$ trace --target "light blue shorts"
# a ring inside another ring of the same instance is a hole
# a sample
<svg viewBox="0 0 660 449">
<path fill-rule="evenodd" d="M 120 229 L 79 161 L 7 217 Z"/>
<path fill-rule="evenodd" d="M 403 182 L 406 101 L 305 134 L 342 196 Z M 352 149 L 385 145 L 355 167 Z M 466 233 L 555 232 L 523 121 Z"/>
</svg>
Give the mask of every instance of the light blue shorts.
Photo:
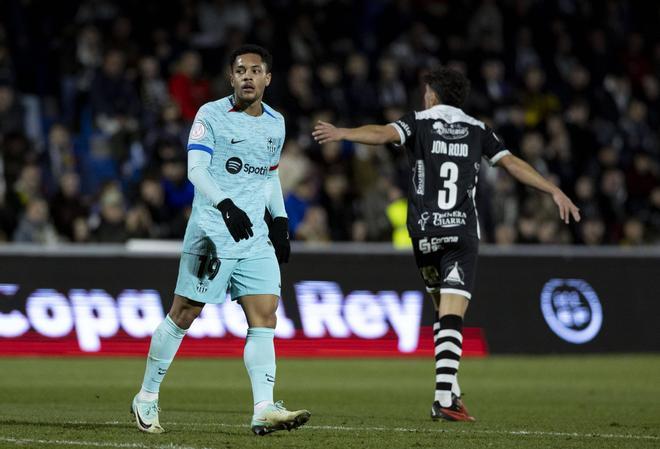
<svg viewBox="0 0 660 449">
<path fill-rule="evenodd" d="M 281 289 L 279 265 L 274 252 L 268 254 L 242 259 L 225 259 L 214 257 L 210 255 L 200 255 L 188 253 L 183 253 L 181 257 L 175 293 L 186 298 L 199 302 L 217 304 L 224 302 L 229 290 L 232 300 L 248 295 L 266 294 L 280 296 Z"/>
</svg>

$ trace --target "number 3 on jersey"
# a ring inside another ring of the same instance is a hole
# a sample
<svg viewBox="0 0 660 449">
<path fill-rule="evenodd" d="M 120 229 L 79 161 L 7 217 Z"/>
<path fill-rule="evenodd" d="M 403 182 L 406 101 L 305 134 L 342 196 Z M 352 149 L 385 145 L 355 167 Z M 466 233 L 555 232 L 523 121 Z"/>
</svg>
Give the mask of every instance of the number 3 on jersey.
<svg viewBox="0 0 660 449">
<path fill-rule="evenodd" d="M 458 180 L 459 172 L 458 166 L 453 162 L 444 162 L 440 168 L 440 177 L 444 180 L 443 185 L 444 190 L 438 190 L 438 206 L 440 209 L 447 210 L 451 209 L 456 205 L 457 197 L 457 190 L 456 181 Z"/>
</svg>

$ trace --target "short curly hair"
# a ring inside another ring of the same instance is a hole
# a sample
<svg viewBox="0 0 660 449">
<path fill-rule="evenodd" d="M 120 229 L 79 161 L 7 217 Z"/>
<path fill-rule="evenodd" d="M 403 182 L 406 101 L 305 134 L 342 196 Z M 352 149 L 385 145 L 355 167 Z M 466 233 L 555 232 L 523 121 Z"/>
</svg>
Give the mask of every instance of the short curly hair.
<svg viewBox="0 0 660 449">
<path fill-rule="evenodd" d="M 266 72 L 270 72 L 272 68 L 273 60 L 272 56 L 269 51 L 262 47 L 258 45 L 252 44 L 245 44 L 234 50 L 230 56 L 229 65 L 230 67 L 234 67 L 233 66 L 239 56 L 250 53 L 259 55 L 262 59 L 266 66 Z"/>
<path fill-rule="evenodd" d="M 466 76 L 456 70 L 445 67 L 441 67 L 426 74 L 423 79 L 436 94 L 441 103 L 452 106 L 461 108 L 469 92 L 470 87 L 470 83 Z"/>
</svg>

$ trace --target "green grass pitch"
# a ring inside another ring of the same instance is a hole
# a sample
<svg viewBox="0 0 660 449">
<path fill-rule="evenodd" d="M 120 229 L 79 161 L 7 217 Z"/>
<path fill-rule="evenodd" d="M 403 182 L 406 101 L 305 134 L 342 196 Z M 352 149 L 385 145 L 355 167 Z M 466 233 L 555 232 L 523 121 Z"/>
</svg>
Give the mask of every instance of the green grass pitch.
<svg viewBox="0 0 660 449">
<path fill-rule="evenodd" d="M 477 424 L 434 422 L 429 418 L 434 372 L 432 359 L 350 360 L 326 359 L 280 359 L 275 399 L 284 399 L 289 408 L 308 408 L 313 414 L 308 425 L 294 432 L 279 432 L 262 438 L 252 435 L 248 426 L 251 414 L 251 395 L 245 370 L 241 359 L 176 359 L 161 389 L 161 423 L 167 432 L 159 436 L 139 433 L 129 413 L 130 402 L 140 385 L 144 364 L 141 358 L 0 358 L 0 448 L 151 448 L 174 449 L 229 448 L 309 448 L 332 449 L 371 448 L 660 448 L 660 355 L 613 355 L 605 356 L 497 357 L 463 360 L 460 377 L 467 407 L 478 419 Z"/>
</svg>

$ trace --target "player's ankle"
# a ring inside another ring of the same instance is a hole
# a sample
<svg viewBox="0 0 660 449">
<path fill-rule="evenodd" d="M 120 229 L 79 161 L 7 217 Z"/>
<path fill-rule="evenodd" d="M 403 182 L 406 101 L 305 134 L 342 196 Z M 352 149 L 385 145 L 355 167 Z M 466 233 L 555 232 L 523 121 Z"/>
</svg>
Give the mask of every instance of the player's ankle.
<svg viewBox="0 0 660 449">
<path fill-rule="evenodd" d="M 270 405 L 274 404 L 272 403 L 274 402 L 270 401 L 264 400 L 266 401 L 261 401 L 255 404 L 254 407 L 254 414 L 260 413 L 263 410 Z"/>
<path fill-rule="evenodd" d="M 138 394 L 138 400 L 142 402 L 151 402 L 155 400 L 158 400 L 159 394 L 157 393 L 149 392 L 145 390 L 142 388 Z"/>
</svg>

